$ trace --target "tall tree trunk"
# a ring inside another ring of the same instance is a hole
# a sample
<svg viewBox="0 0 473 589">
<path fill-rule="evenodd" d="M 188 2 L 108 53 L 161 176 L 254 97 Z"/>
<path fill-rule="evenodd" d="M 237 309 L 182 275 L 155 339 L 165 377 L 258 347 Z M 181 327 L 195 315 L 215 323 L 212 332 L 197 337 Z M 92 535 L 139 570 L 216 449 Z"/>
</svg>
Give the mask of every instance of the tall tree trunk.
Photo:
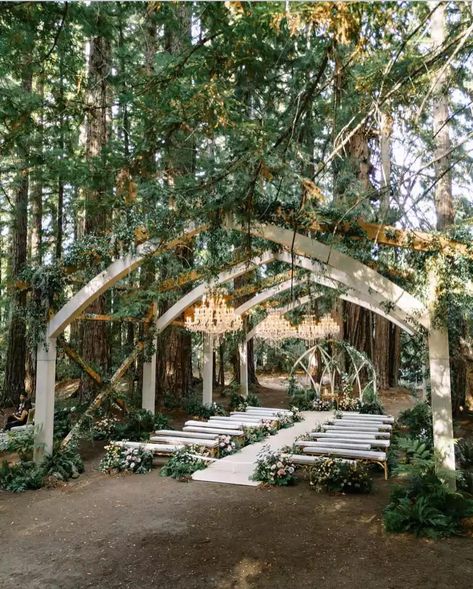
<svg viewBox="0 0 473 589">
<path fill-rule="evenodd" d="M 193 380 L 192 369 L 192 338 L 190 333 L 181 328 L 169 326 L 159 339 L 157 358 L 157 390 L 160 395 L 167 392 L 180 399 L 188 395 L 192 387 Z M 193 143 L 187 137 L 188 133 L 178 128 L 168 136 L 164 157 L 165 163 L 165 174 L 168 184 L 170 194 L 168 206 L 173 209 L 176 205 L 173 194 L 173 188 L 178 189 L 182 179 L 195 173 L 195 149 Z M 191 43 L 192 11 L 192 5 L 187 3 L 179 3 L 173 7 L 174 13 L 174 23 L 170 22 L 165 30 L 165 42 L 167 51 L 173 55 L 178 55 L 190 47 Z M 183 268 L 191 267 L 193 260 L 193 249 L 189 246 L 175 248 L 175 258 L 181 262 Z M 166 310 L 168 304 L 160 304 L 160 314 Z"/>
<path fill-rule="evenodd" d="M 4 389 L 3 393 L 2 404 L 16 403 L 25 386 L 26 336 L 25 311 L 26 303 L 26 290 L 17 288 L 16 281 L 18 281 L 27 261 L 27 237 L 29 181 L 28 170 L 28 149 L 22 144 L 18 149 L 19 160 L 24 168 L 20 173 L 14 197 L 13 217 L 11 227 L 11 281 L 14 285 L 10 300 L 10 317 L 8 329 Z M 32 89 L 32 71 L 29 63 L 25 68 L 22 81 L 22 89 L 26 94 L 30 94 Z M 20 141 L 25 140 L 24 136 Z"/>
<path fill-rule="evenodd" d="M 101 35 L 92 38 L 90 42 L 90 50 L 88 66 L 88 108 L 86 124 L 86 156 L 89 163 L 92 185 L 86 190 L 85 207 L 85 235 L 101 235 L 107 230 L 107 208 L 105 202 L 104 172 L 100 163 L 104 148 L 108 142 L 109 124 L 107 119 L 108 109 L 108 78 L 110 74 L 110 42 Z M 109 368 L 108 326 L 106 322 L 98 321 L 89 321 L 84 323 L 82 352 L 85 360 L 90 362 L 104 372 Z M 106 296 L 101 296 L 88 309 L 89 313 L 106 314 Z M 93 385 L 89 378 L 84 377 L 81 389 L 83 396 L 90 397 Z M 96 7 L 96 24 L 100 26 L 102 20 L 100 7 Z"/>
<path fill-rule="evenodd" d="M 450 71 L 448 67 L 442 73 L 438 72 L 432 96 L 432 115 L 433 123 L 435 187 L 434 200 L 437 219 L 437 230 L 442 231 L 454 224 L 454 211 L 452 189 L 451 160 L 450 152 L 451 146 L 449 116 L 449 87 L 448 78 Z M 467 383 L 467 368 L 466 361 L 460 351 L 459 335 L 461 338 L 466 332 L 465 318 L 460 318 L 457 323 L 456 333 L 450 339 L 451 376 L 453 389 L 452 402 L 454 412 L 457 412 L 464 404 L 469 410 L 473 410 L 473 383 Z M 440 2 L 431 17 L 431 31 L 433 50 L 442 46 L 446 39 L 447 33 L 447 26 L 446 3 Z"/>
</svg>

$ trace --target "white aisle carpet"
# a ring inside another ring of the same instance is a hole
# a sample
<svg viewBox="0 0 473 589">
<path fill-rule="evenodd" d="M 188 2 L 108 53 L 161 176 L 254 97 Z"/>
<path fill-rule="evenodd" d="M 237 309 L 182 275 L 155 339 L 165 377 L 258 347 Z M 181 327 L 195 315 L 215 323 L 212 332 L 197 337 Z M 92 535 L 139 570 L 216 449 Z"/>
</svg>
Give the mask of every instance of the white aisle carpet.
<svg viewBox="0 0 473 589">
<path fill-rule="evenodd" d="M 263 441 L 245 447 L 237 453 L 218 460 L 214 462 L 204 470 L 196 471 L 192 476 L 192 480 L 201 481 L 256 486 L 261 483 L 251 480 L 256 464 L 257 453 L 267 444 L 273 450 L 279 450 L 285 446 L 289 446 L 301 435 L 311 431 L 319 424 L 324 423 L 333 416 L 333 412 L 324 412 L 306 411 L 301 413 L 304 419 L 292 427 L 279 430 L 274 436 L 269 436 Z"/>
</svg>

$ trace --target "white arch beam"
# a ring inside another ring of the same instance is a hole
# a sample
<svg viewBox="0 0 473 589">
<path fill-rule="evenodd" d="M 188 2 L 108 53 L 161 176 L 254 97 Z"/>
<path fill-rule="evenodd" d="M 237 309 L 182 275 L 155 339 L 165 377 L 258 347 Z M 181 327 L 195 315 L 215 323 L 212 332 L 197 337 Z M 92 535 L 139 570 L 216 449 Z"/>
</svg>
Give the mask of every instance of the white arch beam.
<svg viewBox="0 0 473 589">
<path fill-rule="evenodd" d="M 281 245 L 300 256 L 306 256 L 312 260 L 317 260 L 331 269 L 331 277 L 340 282 L 362 292 L 370 293 L 375 292 L 404 312 L 408 316 L 430 330 L 430 320 L 428 308 L 415 297 L 375 271 L 360 262 L 341 252 L 314 239 L 274 225 L 260 224 L 255 224 L 243 228 L 255 236 Z M 242 228 L 231 220 L 227 220 L 224 226 L 241 232 Z"/>
</svg>

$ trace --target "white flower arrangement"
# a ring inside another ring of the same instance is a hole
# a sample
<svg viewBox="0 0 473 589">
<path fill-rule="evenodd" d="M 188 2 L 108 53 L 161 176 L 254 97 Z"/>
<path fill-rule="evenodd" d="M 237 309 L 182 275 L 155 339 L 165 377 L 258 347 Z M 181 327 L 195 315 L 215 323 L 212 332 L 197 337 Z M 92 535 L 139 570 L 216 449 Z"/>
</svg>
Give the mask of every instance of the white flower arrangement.
<svg viewBox="0 0 473 589">
<path fill-rule="evenodd" d="M 110 473 L 117 472 L 130 472 L 138 474 L 144 474 L 151 470 L 153 457 L 152 453 L 141 448 L 124 448 L 112 442 L 111 444 L 105 446 L 106 453 L 100 464 L 99 468 L 104 472 Z"/>
<path fill-rule="evenodd" d="M 295 467 L 289 460 L 278 452 L 271 450 L 269 446 L 264 446 L 257 456 L 257 466 L 253 475 L 253 480 L 260 481 L 269 485 L 286 486 L 293 483 L 294 479 Z"/>
</svg>

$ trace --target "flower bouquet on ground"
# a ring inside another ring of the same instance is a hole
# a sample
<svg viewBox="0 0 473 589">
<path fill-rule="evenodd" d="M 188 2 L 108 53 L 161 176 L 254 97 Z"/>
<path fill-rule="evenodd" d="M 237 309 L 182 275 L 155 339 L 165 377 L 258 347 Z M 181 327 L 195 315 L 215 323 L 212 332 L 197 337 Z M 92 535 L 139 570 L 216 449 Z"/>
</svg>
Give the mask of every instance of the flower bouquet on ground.
<svg viewBox="0 0 473 589">
<path fill-rule="evenodd" d="M 235 441 L 233 441 L 231 436 L 225 435 L 220 435 L 218 438 L 218 447 L 219 457 L 223 457 L 232 454 L 239 449 Z"/>
<path fill-rule="evenodd" d="M 302 421 L 304 419 L 299 409 L 300 408 L 296 406 L 292 406 L 290 409 L 290 410 L 292 413 L 292 422 L 294 423 Z"/>
<path fill-rule="evenodd" d="M 99 465 L 100 470 L 109 474 L 120 472 L 128 472 L 138 474 L 144 474 L 150 471 L 152 467 L 153 456 L 152 453 L 142 448 L 124 448 L 113 443 L 105 446 L 106 453 Z"/>
<path fill-rule="evenodd" d="M 263 431 L 267 434 L 272 435 L 276 434 L 278 430 L 278 422 L 274 421 L 270 419 L 263 419 L 260 426 Z"/>
<path fill-rule="evenodd" d="M 262 482 L 269 485 L 284 486 L 291 485 L 294 481 L 295 466 L 286 458 L 282 456 L 280 452 L 272 451 L 268 446 L 264 446 L 257 456 L 257 465 L 254 473 L 252 477 L 253 480 Z"/>
<path fill-rule="evenodd" d="M 258 426 L 243 426 L 244 438 L 244 446 L 248 445 L 262 441 L 268 434 L 268 433 L 265 429 Z"/>
<path fill-rule="evenodd" d="M 334 402 L 330 400 L 313 399 L 312 404 L 312 410 L 317 411 L 330 411 L 335 408 L 334 407 Z"/>
<path fill-rule="evenodd" d="M 309 474 L 310 485 L 318 492 L 327 491 L 349 493 L 370 493 L 372 482 L 367 466 L 358 462 L 354 462 L 336 458 L 321 458 L 317 463 L 310 467 Z"/>
<path fill-rule="evenodd" d="M 279 422 L 279 428 L 285 428 L 292 427 L 294 423 L 293 417 L 287 413 L 277 413 L 277 415 Z"/>
</svg>

